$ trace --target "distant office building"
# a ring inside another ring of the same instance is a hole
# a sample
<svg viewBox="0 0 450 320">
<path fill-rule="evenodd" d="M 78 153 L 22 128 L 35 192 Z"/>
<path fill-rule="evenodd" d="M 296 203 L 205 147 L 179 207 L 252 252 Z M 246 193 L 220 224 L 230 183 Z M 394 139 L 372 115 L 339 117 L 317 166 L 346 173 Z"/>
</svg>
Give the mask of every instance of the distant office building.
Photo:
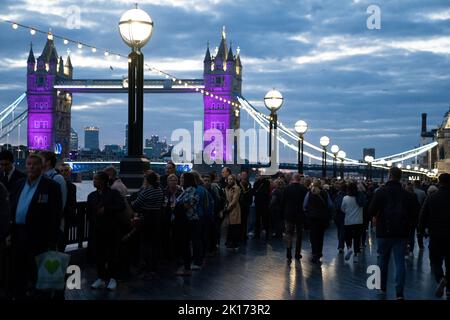
<svg viewBox="0 0 450 320">
<path fill-rule="evenodd" d="M 168 146 L 166 141 L 161 141 L 159 140 L 159 136 L 155 135 L 152 135 L 150 139 L 146 139 L 145 142 L 144 154 L 150 159 L 161 159 L 166 152 L 167 154 Z"/>
<path fill-rule="evenodd" d="M 370 156 L 374 158 L 375 158 L 375 148 L 364 148 L 363 151 L 363 160 L 364 160 L 366 156 Z"/>
<path fill-rule="evenodd" d="M 95 150 L 99 150 L 99 128 L 97 127 L 86 127 L 84 131 L 85 131 L 85 149 L 88 149 L 93 151 Z"/>
<path fill-rule="evenodd" d="M 105 145 L 104 150 L 104 152 L 113 153 L 117 153 L 121 151 L 121 147 L 119 145 L 113 144 L 111 145 Z"/>
<path fill-rule="evenodd" d="M 128 152 L 128 125 L 127 123 L 125 130 L 125 137 L 124 146 L 123 150 L 126 155 Z"/>
<path fill-rule="evenodd" d="M 77 151 L 79 148 L 79 144 L 78 133 L 72 128 L 71 127 L 70 144 L 70 150 L 73 151 Z"/>
</svg>

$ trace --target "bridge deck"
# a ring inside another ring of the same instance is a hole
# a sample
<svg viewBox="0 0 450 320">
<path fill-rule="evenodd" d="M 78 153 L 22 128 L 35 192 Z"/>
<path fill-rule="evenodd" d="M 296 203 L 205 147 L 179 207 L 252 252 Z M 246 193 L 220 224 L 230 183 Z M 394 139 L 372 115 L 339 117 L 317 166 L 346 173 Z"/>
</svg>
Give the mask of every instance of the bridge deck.
<svg viewBox="0 0 450 320">
<path fill-rule="evenodd" d="M 96 291 L 89 289 L 89 285 L 95 280 L 95 270 L 92 266 L 83 270 L 82 290 L 66 292 L 67 298 L 76 300 L 89 299 L 140 299 L 188 299 L 230 299 L 247 300 L 251 299 L 286 300 L 311 300 L 334 299 L 366 300 L 379 299 L 376 293 L 366 288 L 367 272 L 367 265 L 377 264 L 376 247 L 373 233 L 358 265 L 351 261 L 345 263 L 343 255 L 339 255 L 336 249 L 336 230 L 331 226 L 326 234 L 323 263 L 320 267 L 309 262 L 310 248 L 307 233 L 304 238 L 303 259 L 300 263 L 294 261 L 289 267 L 285 260 L 285 249 L 281 240 L 270 240 L 267 245 L 264 240 L 250 240 L 247 246 L 234 253 L 222 249 L 219 256 L 207 259 L 204 269 L 200 271 L 195 271 L 191 279 L 172 276 L 173 268 L 170 266 L 162 266 L 163 271 L 159 279 L 147 281 L 139 280 L 120 281 L 118 288 L 115 292 L 108 292 L 104 290 Z M 407 259 L 407 278 L 405 292 L 406 299 L 436 299 L 433 295 L 435 284 L 430 272 L 427 248 L 424 252 L 415 251 L 415 257 Z M 394 283 L 394 266 L 391 264 L 387 299 L 393 299 L 395 294 Z"/>
<path fill-rule="evenodd" d="M 57 82 L 54 86 L 55 89 L 71 92 L 88 93 L 128 93 L 128 84 L 126 79 L 95 79 L 91 80 L 81 79 L 75 79 L 73 80 L 64 80 Z M 195 92 L 196 87 L 199 90 L 204 88 L 204 83 L 203 79 L 181 79 L 174 82 L 172 79 L 159 80 L 157 79 L 146 79 L 144 82 L 144 93 L 190 93 Z"/>
</svg>

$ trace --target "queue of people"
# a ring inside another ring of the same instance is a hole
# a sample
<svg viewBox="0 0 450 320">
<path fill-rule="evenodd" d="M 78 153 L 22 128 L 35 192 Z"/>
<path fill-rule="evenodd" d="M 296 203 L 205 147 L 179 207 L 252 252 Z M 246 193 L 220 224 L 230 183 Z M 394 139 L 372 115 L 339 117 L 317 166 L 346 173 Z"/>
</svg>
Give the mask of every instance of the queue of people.
<svg viewBox="0 0 450 320">
<path fill-rule="evenodd" d="M 231 254 L 246 244 L 249 238 L 270 240 L 284 238 L 286 246 L 286 260 L 290 264 L 293 259 L 302 260 L 303 235 L 308 231 L 311 250 L 310 262 L 319 265 L 323 256 L 325 234 L 331 222 L 335 222 L 337 233 L 337 253 L 344 255 L 344 260 L 359 264 L 359 258 L 366 245 L 369 230 L 375 227 L 381 279 L 381 295 L 386 293 L 390 256 L 394 257 L 395 269 L 396 295 L 398 299 L 404 299 L 405 260 L 411 256 L 417 239 L 419 250 L 424 250 L 424 238 L 430 237 L 430 262 L 438 285 L 435 295 L 442 296 L 445 290 L 450 298 L 450 215 L 448 211 L 450 183 L 450 174 L 442 174 L 436 185 L 402 184 L 402 171 L 397 168 L 391 168 L 389 181 L 383 185 L 368 181 L 319 180 L 296 174 L 278 174 L 275 178 L 258 175 L 253 186 L 246 171 L 234 176 L 229 168 L 223 168 L 219 179 L 214 171 L 205 175 L 194 171 L 177 174 L 175 163 L 169 162 L 162 177 L 152 170 L 146 171 L 139 191 L 130 195 L 113 166 L 95 173 L 93 181 L 95 189 L 87 198 L 87 209 L 91 231 L 90 247 L 97 267 L 97 277 L 90 288 L 115 290 L 120 280 L 135 276 L 148 281 L 171 269 L 175 276 L 190 277 L 192 273 L 207 267 L 208 258 L 219 254 L 222 241 Z M 33 258 L 49 249 L 64 251 L 67 228 L 75 220 L 76 188 L 70 180 L 70 166 L 62 164 L 56 170 L 56 155 L 47 151 L 30 155 L 26 161 L 26 174 L 14 169 L 12 154 L 2 150 L 0 157 L 1 182 L 0 187 L 0 285 L 11 298 L 20 299 L 45 295 L 32 288 L 36 278 L 36 268 Z"/>
</svg>

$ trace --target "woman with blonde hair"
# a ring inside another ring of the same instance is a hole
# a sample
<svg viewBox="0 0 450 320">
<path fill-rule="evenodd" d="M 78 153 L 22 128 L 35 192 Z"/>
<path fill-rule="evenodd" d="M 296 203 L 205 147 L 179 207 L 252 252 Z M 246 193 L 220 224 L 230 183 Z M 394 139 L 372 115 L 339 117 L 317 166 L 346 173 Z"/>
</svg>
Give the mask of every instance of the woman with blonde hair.
<svg viewBox="0 0 450 320">
<path fill-rule="evenodd" d="M 320 263 L 320 259 L 322 256 L 324 238 L 324 234 L 329 224 L 333 208 L 333 204 L 329 195 L 326 191 L 322 189 L 320 180 L 314 180 L 306 196 L 303 205 L 306 217 L 308 219 L 310 228 L 310 237 L 312 252 L 312 257 L 311 262 L 316 263 Z"/>
<path fill-rule="evenodd" d="M 226 211 L 228 222 L 228 236 L 229 242 L 227 248 L 236 250 L 240 248 L 238 247 L 240 236 L 241 213 L 239 201 L 240 195 L 240 188 L 236 182 L 236 177 L 233 175 L 229 175 L 227 179 L 228 184 L 225 190 L 227 203 L 226 207 Z"/>
</svg>

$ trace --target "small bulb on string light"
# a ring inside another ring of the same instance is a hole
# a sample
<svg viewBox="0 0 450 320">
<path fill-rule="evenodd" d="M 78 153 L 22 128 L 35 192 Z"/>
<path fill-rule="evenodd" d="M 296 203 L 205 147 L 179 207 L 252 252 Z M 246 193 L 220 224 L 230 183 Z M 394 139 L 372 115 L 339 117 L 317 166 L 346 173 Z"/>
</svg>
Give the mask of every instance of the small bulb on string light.
<svg viewBox="0 0 450 320">
<path fill-rule="evenodd" d="M 168 79 L 170 78 L 169 75 L 165 75 L 165 78 Z"/>
<path fill-rule="evenodd" d="M 30 29 L 30 33 L 31 35 L 35 35 L 36 34 L 36 30 L 34 29 Z"/>
<path fill-rule="evenodd" d="M 49 32 L 47 36 L 48 40 L 53 40 L 53 36 L 51 32 Z"/>
<path fill-rule="evenodd" d="M 128 63 L 131 63 L 132 61 L 133 60 L 129 58 L 128 61 Z"/>
<path fill-rule="evenodd" d="M 120 55 L 116 55 L 116 59 L 119 60 L 121 58 Z"/>
<path fill-rule="evenodd" d="M 172 81 L 175 82 L 176 82 L 176 78 L 172 78 Z"/>
<path fill-rule="evenodd" d="M 65 39 L 64 38 L 63 42 L 65 45 L 69 44 L 69 40 Z"/>
<path fill-rule="evenodd" d="M 94 53 L 98 50 L 94 47 L 92 49 L 93 54 Z"/>
<path fill-rule="evenodd" d="M 178 82 L 181 86 L 182 82 L 180 79 Z"/>
<path fill-rule="evenodd" d="M 195 91 L 198 92 L 199 92 L 199 88 L 195 88 Z"/>
<path fill-rule="evenodd" d="M 17 30 L 19 26 L 17 25 L 19 24 L 14 23 L 12 24 L 12 28 L 16 30 L 16 28 Z"/>
<path fill-rule="evenodd" d="M 79 48 L 77 49 L 82 49 L 83 47 L 84 46 L 80 43 L 78 43 L 77 47 Z"/>
<path fill-rule="evenodd" d="M 104 54 L 105 56 L 109 56 L 109 52 L 107 51 L 105 51 Z"/>
</svg>

